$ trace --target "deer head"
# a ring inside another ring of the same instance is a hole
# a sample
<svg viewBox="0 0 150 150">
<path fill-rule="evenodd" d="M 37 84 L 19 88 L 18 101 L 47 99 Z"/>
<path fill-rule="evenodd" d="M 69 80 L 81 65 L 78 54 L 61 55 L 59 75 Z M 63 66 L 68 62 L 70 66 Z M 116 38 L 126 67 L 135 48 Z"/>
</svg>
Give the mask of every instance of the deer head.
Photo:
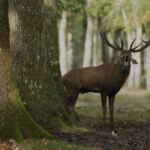
<svg viewBox="0 0 150 150">
<path fill-rule="evenodd" d="M 131 62 L 134 64 L 138 64 L 136 60 L 132 57 L 132 53 L 140 52 L 141 51 L 145 49 L 149 46 L 150 46 L 150 40 L 148 41 L 143 41 L 144 45 L 143 47 L 142 44 L 142 43 L 134 47 L 133 46 L 136 40 L 136 39 L 133 40 L 129 48 L 130 49 L 126 49 L 125 50 L 123 41 L 121 38 L 121 46 L 115 42 L 114 41 L 114 45 L 111 43 L 110 43 L 105 34 L 106 33 L 100 33 L 101 35 L 102 40 L 110 47 L 115 50 L 119 51 L 120 53 L 118 60 L 118 63 L 124 66 L 124 67 L 129 66 L 130 66 Z"/>
</svg>

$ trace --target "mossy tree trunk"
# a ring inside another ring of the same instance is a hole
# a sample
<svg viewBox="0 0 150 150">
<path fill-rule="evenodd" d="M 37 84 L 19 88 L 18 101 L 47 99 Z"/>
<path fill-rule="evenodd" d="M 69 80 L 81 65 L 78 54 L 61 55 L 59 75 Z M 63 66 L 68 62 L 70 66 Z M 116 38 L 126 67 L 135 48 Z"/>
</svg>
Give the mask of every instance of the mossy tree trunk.
<svg viewBox="0 0 150 150">
<path fill-rule="evenodd" d="M 9 33 L 8 12 L 8 2 L 5 0 L 0 0 L 0 83 L 1 81 L 0 88 L 0 135 L 1 137 L 10 138 L 14 138 L 18 140 L 22 139 L 24 137 L 50 137 L 50 135 L 43 129 L 35 123 L 26 110 L 21 100 L 18 88 L 17 88 L 15 80 L 15 73 L 13 69 L 13 67 L 10 49 L 9 37 Z"/>
<path fill-rule="evenodd" d="M 9 15 L 10 29 L 10 33 L 11 41 L 10 39 L 11 50 L 13 55 L 13 59 L 17 76 L 17 82 L 21 95 L 21 97 L 26 104 L 28 110 L 36 121 L 42 125 L 53 125 L 54 120 L 58 120 L 63 119 L 66 114 L 64 107 L 63 102 L 64 91 L 60 81 L 60 72 L 58 50 L 58 45 L 57 18 L 55 8 L 52 0 L 28 0 L 24 1 L 16 0 L 15 1 L 9 0 Z"/>
<path fill-rule="evenodd" d="M 43 0 L 30 0 L 22 1 L 18 0 L 12 1 L 0 0 L 0 83 L 0 132 L 0 136 L 10 138 L 21 139 L 24 137 L 50 137 L 50 135 L 33 120 L 35 120 L 42 125 L 47 124 L 49 128 L 55 127 L 61 129 L 62 125 L 64 125 L 62 120 L 67 119 L 67 114 L 63 104 L 64 91 L 61 83 L 59 82 L 60 78 L 60 72 L 58 58 L 57 27 L 55 12 L 51 4 Z M 25 108 L 26 105 L 27 111 Z"/>
</svg>

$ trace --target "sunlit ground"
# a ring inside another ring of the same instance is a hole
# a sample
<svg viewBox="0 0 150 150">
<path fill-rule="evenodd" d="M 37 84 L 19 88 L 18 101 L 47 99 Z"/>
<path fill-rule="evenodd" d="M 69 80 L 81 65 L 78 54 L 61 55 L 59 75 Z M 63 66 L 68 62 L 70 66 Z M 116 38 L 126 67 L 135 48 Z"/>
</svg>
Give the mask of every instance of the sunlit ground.
<svg viewBox="0 0 150 150">
<path fill-rule="evenodd" d="M 114 114 L 115 120 L 120 121 L 130 120 L 133 121 L 146 121 L 150 120 L 150 91 L 142 90 L 123 90 L 116 96 L 115 107 L 114 111 L 115 110 Z M 77 110 L 78 114 L 88 116 L 95 117 L 101 119 L 102 115 L 102 111 L 101 104 L 100 94 L 96 94 L 88 93 L 89 94 L 84 94 L 79 96 L 76 106 L 76 112 Z M 108 104 L 107 102 L 107 115 L 109 118 L 109 113 Z"/>
</svg>

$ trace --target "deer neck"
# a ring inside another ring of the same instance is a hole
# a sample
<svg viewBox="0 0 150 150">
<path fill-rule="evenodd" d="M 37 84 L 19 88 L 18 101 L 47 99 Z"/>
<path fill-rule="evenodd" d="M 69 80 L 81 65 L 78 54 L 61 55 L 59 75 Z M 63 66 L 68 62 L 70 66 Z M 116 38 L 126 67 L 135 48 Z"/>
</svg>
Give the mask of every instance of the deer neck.
<svg viewBox="0 0 150 150">
<path fill-rule="evenodd" d="M 121 73 L 128 76 L 130 72 L 131 64 L 125 65 L 127 64 L 123 64 L 118 62 L 117 64 L 119 67 L 121 71 Z"/>
</svg>

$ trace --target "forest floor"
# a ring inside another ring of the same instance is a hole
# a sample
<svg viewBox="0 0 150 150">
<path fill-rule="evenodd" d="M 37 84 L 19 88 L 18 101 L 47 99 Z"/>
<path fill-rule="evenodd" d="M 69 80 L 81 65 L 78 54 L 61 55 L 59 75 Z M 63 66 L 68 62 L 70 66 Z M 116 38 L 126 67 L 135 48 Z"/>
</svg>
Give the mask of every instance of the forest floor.
<svg viewBox="0 0 150 150">
<path fill-rule="evenodd" d="M 76 106 L 76 111 L 80 117 L 78 124 L 79 127 L 83 127 L 87 129 L 87 132 L 81 133 L 80 132 L 74 133 L 61 133 L 57 136 L 63 140 L 78 145 L 78 144 L 90 147 L 94 150 L 150 150 L 150 93 L 145 91 L 121 91 L 116 98 L 115 107 L 115 115 L 114 113 L 115 121 L 115 127 L 116 133 L 114 133 L 109 129 L 109 123 L 105 129 L 102 124 L 102 120 L 101 105 L 100 96 L 96 94 L 89 94 L 83 95 L 79 97 L 78 102 Z M 108 118 L 109 116 L 109 110 L 108 113 Z"/>
<path fill-rule="evenodd" d="M 53 133 L 56 139 L 51 141 L 46 139 L 37 140 L 33 140 L 29 139 L 19 143 L 17 143 L 13 140 L 6 141 L 4 142 L 0 141 L 0 150 L 150 150 L 150 92 L 142 91 L 122 91 L 117 95 L 115 105 L 115 113 L 114 115 L 115 119 L 115 123 L 114 121 L 116 133 L 112 133 L 110 129 L 108 124 L 106 128 L 103 128 L 102 121 L 101 105 L 100 96 L 97 94 L 85 94 L 80 96 L 76 105 L 76 111 L 79 117 L 79 120 L 77 124 L 79 130 L 74 130 L 69 133 Z M 109 122 L 109 111 L 107 112 L 108 118 L 107 122 Z"/>
</svg>

